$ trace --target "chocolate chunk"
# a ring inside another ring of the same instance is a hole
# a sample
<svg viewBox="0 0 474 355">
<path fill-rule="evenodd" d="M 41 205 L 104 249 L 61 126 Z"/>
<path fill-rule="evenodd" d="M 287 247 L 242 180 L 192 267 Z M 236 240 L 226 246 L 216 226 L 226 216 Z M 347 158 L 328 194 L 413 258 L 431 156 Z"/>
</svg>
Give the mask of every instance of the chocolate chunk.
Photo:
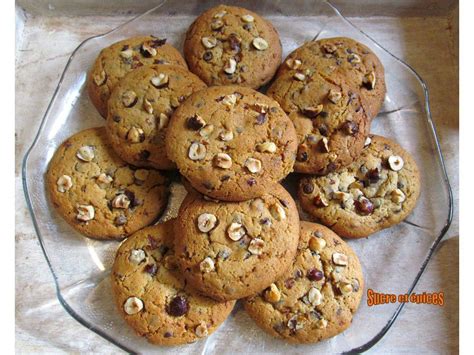
<svg viewBox="0 0 474 355">
<path fill-rule="evenodd" d="M 256 182 L 255 178 L 251 178 L 247 180 L 247 184 L 250 186 L 254 186 L 256 183 Z"/>
</svg>

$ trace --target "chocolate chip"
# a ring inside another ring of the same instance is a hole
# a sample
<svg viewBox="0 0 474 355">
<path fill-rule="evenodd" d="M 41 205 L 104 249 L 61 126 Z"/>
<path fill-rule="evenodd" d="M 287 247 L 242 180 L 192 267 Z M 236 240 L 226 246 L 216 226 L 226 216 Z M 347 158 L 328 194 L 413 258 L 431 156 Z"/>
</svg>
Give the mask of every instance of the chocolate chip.
<svg viewBox="0 0 474 355">
<path fill-rule="evenodd" d="M 243 29 L 244 29 L 248 31 L 250 31 L 253 27 L 251 23 L 247 23 L 243 25 Z"/>
<path fill-rule="evenodd" d="M 234 33 L 233 33 L 229 35 L 228 39 L 231 50 L 239 52 L 241 51 L 241 49 L 240 45 L 241 41 L 238 36 Z"/>
<path fill-rule="evenodd" d="M 402 189 L 404 188 L 404 184 L 403 183 L 399 181 L 398 183 L 397 181 L 397 188 Z"/>
<path fill-rule="evenodd" d="M 328 136 L 329 131 L 327 125 L 323 123 L 319 123 L 321 124 L 318 124 L 316 128 L 319 130 L 320 134 L 326 137 Z"/>
<path fill-rule="evenodd" d="M 331 162 L 327 165 L 326 170 L 328 173 L 331 172 L 335 171 L 336 169 L 336 164 L 333 162 Z"/>
<path fill-rule="evenodd" d="M 144 267 L 144 271 L 152 276 L 155 276 L 157 272 L 158 268 L 156 264 L 148 264 Z"/>
<path fill-rule="evenodd" d="M 314 191 L 314 187 L 313 184 L 309 183 L 304 183 L 303 186 L 303 192 L 306 194 L 310 194 Z"/>
<path fill-rule="evenodd" d="M 139 159 L 142 160 L 147 160 L 150 156 L 151 153 L 147 150 L 142 150 L 139 154 Z"/>
<path fill-rule="evenodd" d="M 303 273 L 302 271 L 298 269 L 298 270 L 295 271 L 294 275 L 296 279 L 303 277 Z"/>
<path fill-rule="evenodd" d="M 353 290 L 354 292 L 358 292 L 359 291 L 360 285 L 359 281 L 357 279 L 353 279 L 352 286 L 353 286 Z"/>
<path fill-rule="evenodd" d="M 256 119 L 256 123 L 259 125 L 261 125 L 265 123 L 266 121 L 266 113 L 259 113 L 259 114 Z"/>
<path fill-rule="evenodd" d="M 295 279 L 294 278 L 290 278 L 286 280 L 285 281 L 284 283 L 286 288 L 290 289 L 294 286 L 295 282 Z"/>
<path fill-rule="evenodd" d="M 225 175 L 221 177 L 220 180 L 222 182 L 227 181 L 231 178 L 230 177 L 229 175 Z"/>
<path fill-rule="evenodd" d="M 326 207 L 329 205 L 320 197 L 322 196 L 318 195 L 314 197 L 313 201 L 313 205 L 315 205 L 317 207 Z"/>
<path fill-rule="evenodd" d="M 169 250 L 169 249 L 170 248 L 165 245 L 161 245 L 160 248 L 160 253 L 162 256 L 166 254 Z"/>
<path fill-rule="evenodd" d="M 323 279 L 324 275 L 322 271 L 315 269 L 317 268 L 313 268 L 309 270 L 307 274 L 307 278 L 312 281 L 319 281 Z"/>
<path fill-rule="evenodd" d="M 208 181 L 205 181 L 203 184 L 204 187 L 209 190 L 212 190 L 214 187 L 212 183 Z"/>
<path fill-rule="evenodd" d="M 193 116 L 188 118 L 187 121 L 187 126 L 189 129 L 197 131 L 198 130 L 202 128 L 205 124 L 204 120 L 201 119 L 196 115 Z"/>
<path fill-rule="evenodd" d="M 117 115 L 114 115 L 113 117 L 113 121 L 118 123 L 119 122 L 121 121 L 121 117 Z"/>
<path fill-rule="evenodd" d="M 323 118 L 327 118 L 328 117 L 328 113 L 325 111 L 323 111 L 319 113 L 319 116 Z"/>
<path fill-rule="evenodd" d="M 296 159 L 297 161 L 301 162 L 305 162 L 307 161 L 309 157 L 307 151 L 307 147 L 302 145 L 301 144 L 298 148 Z"/>
<path fill-rule="evenodd" d="M 116 226 L 121 226 L 127 223 L 127 218 L 125 216 L 121 215 L 120 215 L 116 217 L 114 222 Z"/>
<path fill-rule="evenodd" d="M 273 329 L 278 333 L 282 333 L 284 332 L 286 328 L 284 323 L 282 322 L 279 323 L 273 326 Z"/>
<path fill-rule="evenodd" d="M 256 183 L 256 182 L 255 178 L 251 178 L 247 180 L 247 184 L 250 186 L 254 186 Z"/>
<path fill-rule="evenodd" d="M 314 319 L 318 320 L 322 318 L 322 314 L 318 311 L 316 310 L 312 310 L 314 311 L 309 312 L 310 316 Z"/>
<path fill-rule="evenodd" d="M 172 333 L 168 332 L 165 332 L 164 335 L 165 338 L 168 338 L 172 336 Z"/>
<path fill-rule="evenodd" d="M 213 59 L 213 55 L 211 51 L 205 51 L 203 55 L 203 59 L 207 62 L 211 61 Z"/>
<path fill-rule="evenodd" d="M 189 308 L 188 302 L 187 301 L 184 297 L 180 296 L 177 296 L 173 298 L 173 299 L 170 303 L 167 308 L 167 313 L 171 315 L 172 316 L 177 317 L 182 316 L 188 312 Z"/>
<path fill-rule="evenodd" d="M 316 231 L 312 234 L 317 238 L 322 238 L 323 236 L 323 235 L 320 231 Z"/>
<path fill-rule="evenodd" d="M 359 125 L 352 121 L 347 121 L 341 126 L 341 130 L 348 135 L 354 135 L 358 133 L 359 131 Z"/>
<path fill-rule="evenodd" d="M 361 200 L 356 200 L 354 203 L 356 210 L 359 214 L 364 215 L 368 215 L 372 213 L 374 209 L 374 205 L 373 204 L 370 200 L 366 198 L 362 198 Z"/>
<path fill-rule="evenodd" d="M 122 51 L 124 51 L 128 49 L 129 47 L 129 45 L 123 45 L 123 46 L 121 50 Z"/>
<path fill-rule="evenodd" d="M 305 108 L 301 110 L 301 113 L 305 116 L 312 119 L 317 117 L 317 116 L 321 114 L 321 112 L 316 108 Z"/>
<path fill-rule="evenodd" d="M 269 225 L 271 223 L 269 218 L 265 217 L 267 218 L 264 218 L 260 220 L 260 224 L 265 225 Z"/>
<path fill-rule="evenodd" d="M 366 176 L 370 184 L 371 183 L 376 183 L 379 181 L 380 177 L 379 171 L 378 168 L 373 168 L 375 169 L 371 169 L 367 172 Z"/>
<path fill-rule="evenodd" d="M 159 39 L 153 40 L 150 42 L 150 46 L 154 48 L 160 47 L 161 46 L 165 44 L 167 40 L 166 38 L 162 39 Z"/>
<path fill-rule="evenodd" d="M 128 198 L 130 201 L 130 206 L 131 208 L 135 207 L 139 204 L 136 198 L 135 193 L 129 190 L 125 190 L 124 193 Z"/>
<path fill-rule="evenodd" d="M 148 236 L 148 245 L 151 250 L 153 250 L 157 248 L 158 248 L 159 244 L 158 241 L 155 240 L 152 236 Z"/>
</svg>

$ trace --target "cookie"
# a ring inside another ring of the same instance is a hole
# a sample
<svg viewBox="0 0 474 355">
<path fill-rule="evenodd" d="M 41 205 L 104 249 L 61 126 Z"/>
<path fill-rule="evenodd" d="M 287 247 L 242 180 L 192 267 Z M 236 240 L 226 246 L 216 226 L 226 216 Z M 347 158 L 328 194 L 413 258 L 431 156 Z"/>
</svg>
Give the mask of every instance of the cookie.
<svg viewBox="0 0 474 355">
<path fill-rule="evenodd" d="M 158 169 L 172 169 L 176 166 L 167 158 L 165 148 L 165 138 L 169 120 L 174 110 L 191 94 L 207 86 L 196 76 L 182 67 L 170 65 L 151 65 L 139 68 L 127 74 L 113 90 L 108 104 L 107 131 L 110 142 L 120 157 L 132 165 L 143 167 L 152 167 Z"/>
<path fill-rule="evenodd" d="M 189 181 L 194 188 L 202 193 L 214 198 L 227 201 L 243 201 L 265 194 L 269 185 L 275 184 L 292 171 L 297 147 L 296 134 L 293 124 L 275 101 L 250 88 L 231 86 L 209 87 L 192 95 L 182 104 L 177 109 L 173 115 L 167 132 L 166 147 L 168 157 L 177 164 L 179 170 Z"/>
<path fill-rule="evenodd" d="M 414 208 L 420 193 L 420 177 L 416 163 L 409 153 L 392 140 L 379 136 L 371 135 L 367 141 L 367 145 L 357 160 L 348 166 L 338 171 L 322 177 L 311 176 L 300 179 L 298 194 L 302 208 L 311 215 L 341 236 L 352 238 L 361 238 L 396 224 L 405 219 Z"/>
<path fill-rule="evenodd" d="M 297 254 L 294 264 L 275 282 L 270 287 L 245 301 L 245 309 L 260 327 L 272 336 L 282 339 L 291 343 L 314 343 L 334 336 L 342 332 L 350 326 L 353 316 L 359 305 L 363 294 L 364 284 L 361 265 L 354 251 L 339 237 L 329 229 L 321 225 L 302 221 L 300 231 L 301 231 Z"/>
<path fill-rule="evenodd" d="M 299 237 L 299 218 L 295 203 L 289 194 L 282 186 L 268 186 L 268 193 L 258 198 L 242 202 L 222 202 L 214 200 L 197 193 L 189 192 L 180 208 L 174 228 L 177 261 L 184 276 L 190 285 L 206 295 L 220 301 L 243 298 L 254 294 L 267 287 L 281 275 L 291 264 L 295 255 Z"/>
<path fill-rule="evenodd" d="M 117 307 L 121 315 L 137 334 L 144 337 L 153 344 L 166 345 L 175 345 L 193 342 L 207 336 L 212 333 L 222 324 L 233 309 L 235 301 L 219 302 L 198 294 L 188 286 L 182 276 L 176 269 L 173 247 L 173 220 L 164 223 L 145 228 L 135 233 L 122 243 L 118 249 L 112 271 L 112 287 Z"/>
<path fill-rule="evenodd" d="M 320 67 L 311 57 L 311 63 L 307 64 L 306 57 L 299 57 L 301 61 L 300 65 L 295 59 L 289 58 L 283 65 L 286 69 L 282 70 L 267 92 L 269 96 L 276 100 L 288 114 L 295 126 L 299 142 L 294 170 L 302 173 L 324 175 L 352 163 L 359 155 L 363 148 L 365 139 L 369 132 L 370 120 L 361 105 L 360 96 L 343 82 L 337 85 L 334 80 L 323 75 L 319 71 Z"/>
<path fill-rule="evenodd" d="M 195 73 L 208 85 L 236 85 L 257 88 L 269 82 L 276 72 L 281 61 L 282 48 L 278 34 L 271 23 L 253 12 L 243 8 L 223 5 L 219 5 L 206 11 L 197 18 L 187 31 L 184 46 L 184 55 L 191 71 Z"/>
<path fill-rule="evenodd" d="M 296 71 L 302 73 L 307 69 L 317 71 L 319 75 L 335 85 L 347 84 L 355 94 L 360 95 L 360 103 L 370 119 L 374 118 L 378 113 L 385 99 L 386 89 L 383 65 L 375 54 L 366 46 L 352 39 L 343 37 L 336 37 L 307 42 L 292 52 L 285 61 L 285 65 L 281 65 L 277 75 L 290 71 Z"/>
<path fill-rule="evenodd" d="M 77 231 L 89 237 L 100 239 L 120 239 L 156 221 L 166 206 L 168 194 L 167 180 L 158 170 L 134 169 L 117 156 L 106 136 L 105 127 L 84 130 L 72 136 L 60 145 L 50 162 L 46 178 L 46 182 L 52 203 L 62 217 Z"/>
<path fill-rule="evenodd" d="M 186 63 L 177 49 L 166 43 L 166 39 L 162 39 L 152 36 L 140 36 L 126 39 L 115 43 L 101 51 L 90 71 L 87 80 L 87 88 L 90 99 L 101 115 L 105 118 L 107 117 L 107 103 L 112 91 L 117 84 L 126 74 L 135 69 L 145 65 L 158 64 L 172 64 L 181 66 L 187 68 Z"/>
</svg>

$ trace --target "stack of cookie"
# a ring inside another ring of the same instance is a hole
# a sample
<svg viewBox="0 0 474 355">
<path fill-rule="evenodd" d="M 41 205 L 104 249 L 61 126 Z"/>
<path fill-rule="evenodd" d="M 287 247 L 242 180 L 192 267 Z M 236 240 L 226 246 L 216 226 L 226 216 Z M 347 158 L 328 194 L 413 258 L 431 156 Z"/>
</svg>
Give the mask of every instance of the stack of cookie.
<svg viewBox="0 0 474 355">
<path fill-rule="evenodd" d="M 129 38 L 102 50 L 89 73 L 87 88 L 92 102 L 106 121 L 105 126 L 84 130 L 66 140 L 58 149 L 50 163 L 47 179 L 51 200 L 61 216 L 80 233 L 98 239 L 125 239 L 118 249 L 112 273 L 113 292 L 120 313 L 136 332 L 154 344 L 169 345 L 188 343 L 211 334 L 228 317 L 237 299 L 243 299 L 247 313 L 269 334 L 296 343 L 315 342 L 337 335 L 349 326 L 362 297 L 364 285 L 361 265 L 353 250 L 339 237 L 363 237 L 401 221 L 413 210 L 420 190 L 415 161 L 398 144 L 383 137 L 370 135 L 370 123 L 380 109 L 385 93 L 383 66 L 366 46 L 345 37 L 309 42 L 294 51 L 280 66 L 282 50 L 278 34 L 270 22 L 246 9 L 222 5 L 205 11 L 189 28 L 184 45 L 185 60 L 166 40 L 150 36 Z M 178 169 L 188 193 L 179 210 L 177 218 L 153 226 L 167 204 L 169 179 L 163 171 Z M 296 202 L 280 183 L 292 171 L 303 173 L 298 192 L 300 207 L 326 225 L 300 221 Z M 276 76 L 266 95 L 255 90 L 270 82 Z"/>
</svg>

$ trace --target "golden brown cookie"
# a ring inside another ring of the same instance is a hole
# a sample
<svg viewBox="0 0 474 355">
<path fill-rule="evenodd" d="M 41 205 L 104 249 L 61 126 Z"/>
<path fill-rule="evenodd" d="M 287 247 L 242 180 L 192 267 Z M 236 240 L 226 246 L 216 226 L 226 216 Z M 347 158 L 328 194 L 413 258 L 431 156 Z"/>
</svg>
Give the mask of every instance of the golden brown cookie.
<svg viewBox="0 0 474 355">
<path fill-rule="evenodd" d="M 189 284 L 204 294 L 218 300 L 228 300 L 246 297 L 254 294 L 267 287 L 281 275 L 293 262 L 299 238 L 299 218 L 295 203 L 287 191 L 280 185 L 268 186 L 268 193 L 258 198 L 242 202 L 220 202 L 191 191 L 181 205 L 175 225 L 175 244 L 177 260 L 184 276 Z"/>
<path fill-rule="evenodd" d="M 378 113 L 385 99 L 386 89 L 383 65 L 375 54 L 365 45 L 352 39 L 344 37 L 336 37 L 307 42 L 292 52 L 281 66 L 278 72 L 278 76 L 288 71 L 294 71 L 303 72 L 307 69 L 314 70 L 329 82 L 339 86 L 344 83 L 356 94 L 360 96 L 360 104 L 370 119 L 374 118 Z"/>
<path fill-rule="evenodd" d="M 271 23 L 253 12 L 243 8 L 224 5 L 220 5 L 206 11 L 197 18 L 187 31 L 184 47 L 184 53 L 190 69 L 209 85 L 236 85 L 257 88 L 269 82 L 275 73 L 281 61 L 282 49 L 278 33 Z"/>
<path fill-rule="evenodd" d="M 228 201 L 241 201 L 263 195 L 270 185 L 277 183 L 292 171 L 296 153 L 296 134 L 293 124 L 275 101 L 249 88 L 230 86 L 208 88 L 192 95 L 175 111 L 170 122 L 166 139 L 167 156 L 176 163 L 182 175 L 186 177 L 195 189 L 211 197 Z"/>
<path fill-rule="evenodd" d="M 152 167 L 158 169 L 172 169 L 176 166 L 167 158 L 165 147 L 165 137 L 169 120 L 175 109 L 191 94 L 207 86 L 196 76 L 182 67 L 171 65 L 151 65 L 139 68 L 126 75 L 114 89 L 108 103 L 107 131 L 109 139 L 118 155 L 127 162 L 136 166 Z"/>
<path fill-rule="evenodd" d="M 145 228 L 135 233 L 122 243 L 117 252 L 112 272 L 112 286 L 117 307 L 122 316 L 126 321 L 139 335 L 144 337 L 151 343 L 162 345 L 175 345 L 193 342 L 207 336 L 215 331 L 224 321 L 232 311 L 235 301 L 219 302 L 198 294 L 186 284 L 183 277 L 177 272 L 174 260 L 173 241 L 173 220 L 164 223 Z"/>
<path fill-rule="evenodd" d="M 299 185 L 298 195 L 302 208 L 321 222 L 343 237 L 356 238 L 366 237 L 371 234 L 399 223 L 407 217 L 414 208 L 420 193 L 420 177 L 416 163 L 409 153 L 392 140 L 379 136 L 371 135 L 367 141 L 367 145 L 357 160 L 348 166 L 340 170 L 321 177 L 313 176 L 302 178 Z"/>
<path fill-rule="evenodd" d="M 116 155 L 107 139 L 104 127 L 86 129 L 74 135 L 61 144 L 50 162 L 46 178 L 46 182 L 52 203 L 62 217 L 75 229 L 86 236 L 99 239 L 120 239 L 156 221 L 167 204 L 168 191 L 166 178 L 156 170 L 134 169 Z"/>
<path fill-rule="evenodd" d="M 112 91 L 117 84 L 126 74 L 135 69 L 145 65 L 158 64 L 168 64 L 177 65 L 187 68 L 186 63 L 177 49 L 166 43 L 166 39 L 162 39 L 152 36 L 141 36 L 124 39 L 105 48 L 101 51 L 88 75 L 87 82 L 87 88 L 90 99 L 101 115 L 105 118 L 107 117 L 107 103 Z"/>
<path fill-rule="evenodd" d="M 314 223 L 301 222 L 301 233 L 295 262 L 282 276 L 268 288 L 255 296 L 248 298 L 245 303 L 245 309 L 261 328 L 271 335 L 292 343 L 314 343 L 337 335 L 349 327 L 362 298 L 364 285 L 361 265 L 355 253 L 344 241 L 328 228 Z"/>
<path fill-rule="evenodd" d="M 302 58 L 299 64 L 290 58 L 283 65 L 286 69 L 281 71 L 267 92 L 269 96 L 276 100 L 288 114 L 295 126 L 299 143 L 295 166 L 296 172 L 324 175 L 347 165 L 356 159 L 361 152 L 370 127 L 370 120 L 361 106 L 360 96 L 343 82 L 337 84 L 320 73 L 321 66 L 307 63 L 304 56 L 298 58 Z"/>
</svg>

